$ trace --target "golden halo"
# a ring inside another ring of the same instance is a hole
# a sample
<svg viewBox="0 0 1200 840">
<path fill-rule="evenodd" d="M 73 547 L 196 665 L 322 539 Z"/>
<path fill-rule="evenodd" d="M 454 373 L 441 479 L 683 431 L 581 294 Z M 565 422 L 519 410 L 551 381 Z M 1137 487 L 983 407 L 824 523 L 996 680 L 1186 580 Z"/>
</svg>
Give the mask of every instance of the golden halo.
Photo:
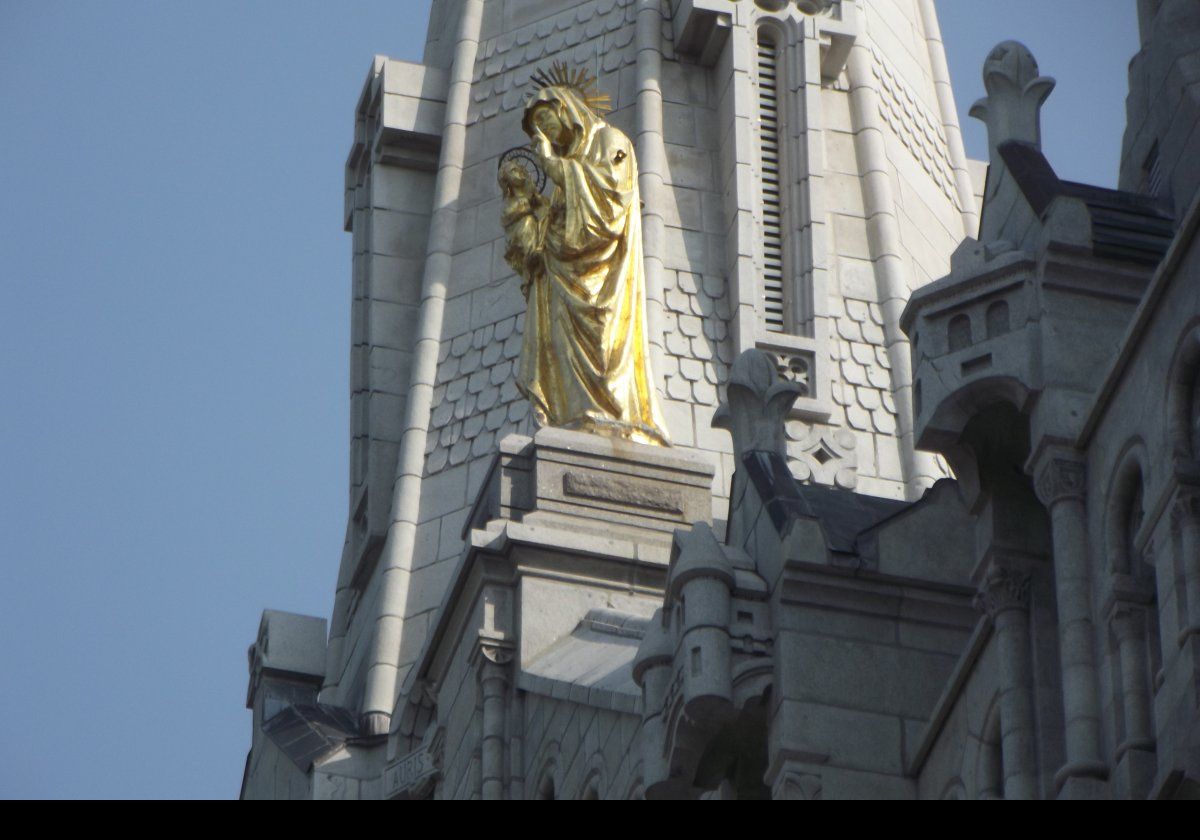
<svg viewBox="0 0 1200 840">
<path fill-rule="evenodd" d="M 611 99 L 609 95 L 600 93 L 597 87 L 597 80 L 585 68 L 570 69 L 565 62 L 555 60 L 549 70 L 539 69 L 532 74 L 531 79 L 538 91 L 547 87 L 571 87 L 592 111 L 601 115 L 611 110 Z"/>
</svg>

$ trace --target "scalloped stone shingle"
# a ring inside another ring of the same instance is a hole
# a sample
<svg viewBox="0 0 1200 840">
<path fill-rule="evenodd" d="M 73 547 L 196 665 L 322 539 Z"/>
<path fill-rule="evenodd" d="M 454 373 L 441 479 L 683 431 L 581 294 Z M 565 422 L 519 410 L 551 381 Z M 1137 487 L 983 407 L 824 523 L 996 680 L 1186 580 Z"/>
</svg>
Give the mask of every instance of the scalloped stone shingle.
<svg viewBox="0 0 1200 840">
<path fill-rule="evenodd" d="M 702 334 L 702 322 L 698 317 L 691 315 L 680 315 L 679 320 L 679 329 L 686 337 L 693 338 Z"/>
<path fill-rule="evenodd" d="M 704 379 L 704 367 L 703 363 L 695 359 L 689 358 L 682 358 L 679 363 L 679 367 L 681 375 L 690 381 L 695 382 Z"/>
<path fill-rule="evenodd" d="M 882 345 L 885 340 L 885 334 L 880 326 L 869 321 L 862 324 L 862 333 L 865 340 L 871 344 Z"/>
<path fill-rule="evenodd" d="M 847 341 L 862 341 L 862 336 L 861 328 L 858 323 L 847 318 L 836 320 L 838 334 Z"/>
<path fill-rule="evenodd" d="M 859 342 L 852 342 L 850 345 L 851 355 L 854 361 L 863 366 L 872 366 L 875 362 L 874 348 L 872 345 Z"/>
<path fill-rule="evenodd" d="M 680 401 L 690 401 L 692 398 L 692 390 L 688 382 L 680 376 L 669 376 L 667 379 L 667 394 L 672 399 Z"/>
<path fill-rule="evenodd" d="M 462 432 L 462 436 L 467 439 L 473 438 L 482 430 L 484 423 L 484 419 L 483 415 L 477 414 L 473 414 L 464 420 Z"/>
<path fill-rule="evenodd" d="M 485 417 L 485 426 L 488 430 L 495 431 L 499 430 L 503 425 L 508 413 L 509 407 L 505 405 L 501 404 L 489 410 Z"/>
<path fill-rule="evenodd" d="M 451 466 L 455 466 L 464 462 L 470 453 L 470 442 L 465 439 L 460 439 L 450 448 L 448 460 Z"/>
<path fill-rule="evenodd" d="M 891 387 L 891 378 L 889 372 L 876 366 L 872 366 L 867 369 L 867 378 L 870 385 L 880 389 L 887 389 Z"/>
<path fill-rule="evenodd" d="M 666 348 L 671 355 L 682 357 L 689 355 L 690 351 L 690 343 L 687 337 L 676 330 L 666 333 L 665 340 Z"/>
<path fill-rule="evenodd" d="M 466 393 L 467 385 L 467 379 L 463 376 L 450 382 L 447 387 L 446 395 L 446 399 L 453 403 L 457 401 Z"/>
<path fill-rule="evenodd" d="M 465 352 L 460 361 L 460 373 L 464 375 L 469 375 L 474 373 L 478 369 L 482 355 L 480 351 L 473 348 Z"/>
<path fill-rule="evenodd" d="M 895 434 L 897 427 L 895 419 L 893 415 L 883 410 L 872 411 L 872 417 L 875 430 L 881 434 L 890 436 Z"/>
<path fill-rule="evenodd" d="M 843 360 L 841 366 L 842 375 L 844 380 L 849 383 L 855 385 L 863 385 L 867 384 L 867 378 L 865 369 L 862 366 L 851 360 Z"/>
<path fill-rule="evenodd" d="M 500 386 L 506 381 L 513 372 L 513 362 L 504 359 L 490 368 L 489 382 L 493 385 Z"/>
<path fill-rule="evenodd" d="M 870 413 L 856 405 L 851 404 L 846 407 L 847 420 L 852 428 L 862 431 L 869 431 L 872 426 Z"/>
<path fill-rule="evenodd" d="M 496 405 L 499 399 L 500 392 L 498 387 L 489 384 L 479 393 L 476 406 L 479 411 L 487 411 Z"/>
</svg>

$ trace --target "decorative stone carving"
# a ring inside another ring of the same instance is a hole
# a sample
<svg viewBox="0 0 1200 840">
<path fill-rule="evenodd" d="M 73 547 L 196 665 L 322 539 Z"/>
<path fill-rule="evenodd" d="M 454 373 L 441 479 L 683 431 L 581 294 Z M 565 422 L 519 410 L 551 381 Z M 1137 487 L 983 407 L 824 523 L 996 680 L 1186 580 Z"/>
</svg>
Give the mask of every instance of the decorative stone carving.
<svg viewBox="0 0 1200 840">
<path fill-rule="evenodd" d="M 1041 469 L 1035 485 L 1036 493 L 1040 501 L 1048 508 L 1065 499 L 1083 499 L 1086 489 L 1086 471 L 1083 462 L 1073 459 L 1057 457 L 1048 460 Z"/>
<path fill-rule="evenodd" d="M 383 796 L 387 799 L 421 799 L 428 796 L 441 776 L 443 760 L 444 730 L 441 726 L 430 726 L 420 746 L 390 763 L 383 771 Z"/>
<path fill-rule="evenodd" d="M 781 379 L 775 363 L 770 355 L 761 350 L 750 349 L 743 352 L 735 361 L 731 369 L 726 398 L 714 415 L 712 426 L 730 431 L 736 456 L 740 462 L 744 453 L 751 451 L 771 452 L 786 458 L 784 423 L 792 404 L 806 392 L 806 387 L 798 382 Z"/>
<path fill-rule="evenodd" d="M 996 46 L 986 59 L 983 70 L 983 79 L 988 95 L 972 104 L 969 114 L 987 123 L 989 144 L 993 153 L 1004 141 L 1015 140 L 1030 143 L 1040 149 L 1040 108 L 1056 84 L 1052 78 L 1039 75 L 1037 63 L 1028 48 L 1016 41 L 1004 41 Z"/>
<path fill-rule="evenodd" d="M 809 427 L 798 421 L 789 421 L 785 427 L 788 440 L 788 465 L 797 479 L 825 486 L 834 486 L 844 489 L 853 489 L 857 484 L 857 437 L 848 429 L 831 430 L 824 427 Z"/>
<path fill-rule="evenodd" d="M 510 664 L 513 659 L 513 648 L 512 643 L 480 638 L 479 652 L 482 658 L 493 664 L 502 666 Z"/>
<path fill-rule="evenodd" d="M 920 96 L 915 94 L 900 74 L 891 68 L 880 51 L 872 47 L 872 71 L 879 81 L 879 99 L 878 110 L 881 118 L 887 122 L 906 149 L 930 176 L 946 196 L 957 206 L 958 201 L 954 181 L 954 170 L 947 152 L 947 141 L 940 117 L 922 103 Z"/>
<path fill-rule="evenodd" d="M 808 396 L 810 392 L 810 381 L 812 361 L 811 354 L 801 352 L 775 353 L 777 371 L 782 379 L 800 384 L 804 389 L 800 396 Z"/>
<path fill-rule="evenodd" d="M 1024 571 L 1002 567 L 994 567 L 989 573 L 980 588 L 975 600 L 977 608 L 994 618 L 1004 611 L 1013 609 L 1024 610 L 1029 609 L 1029 595 L 1031 574 Z"/>
</svg>

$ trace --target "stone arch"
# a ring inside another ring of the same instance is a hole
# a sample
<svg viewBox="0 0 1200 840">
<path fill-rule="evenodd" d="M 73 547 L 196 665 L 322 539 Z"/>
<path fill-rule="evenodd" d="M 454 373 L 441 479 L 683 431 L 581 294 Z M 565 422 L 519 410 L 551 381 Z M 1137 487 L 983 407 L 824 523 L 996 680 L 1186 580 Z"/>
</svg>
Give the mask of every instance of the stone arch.
<svg viewBox="0 0 1200 840">
<path fill-rule="evenodd" d="M 601 799 L 602 784 L 599 774 L 593 772 L 586 777 L 580 793 L 579 799 L 584 801 L 597 800 Z"/>
<path fill-rule="evenodd" d="M 1177 343 L 1169 370 L 1167 385 L 1167 433 L 1169 450 L 1178 456 L 1200 461 L 1200 318 L 1192 320 L 1182 332 L 1182 337 Z"/>
<path fill-rule="evenodd" d="M 604 798 L 607 791 L 605 764 L 601 752 L 594 752 L 589 759 L 579 796 L 579 800 L 598 800 Z"/>
<path fill-rule="evenodd" d="M 970 316 L 965 313 L 959 313 L 950 319 L 947 326 L 947 345 L 950 353 L 970 347 L 974 343 Z"/>
<path fill-rule="evenodd" d="M 1133 542 L 1144 518 L 1144 491 L 1147 475 L 1146 465 L 1148 461 L 1144 442 L 1139 438 L 1135 438 L 1126 444 L 1116 462 L 1107 484 L 1105 494 L 1107 501 L 1104 513 L 1105 552 L 1110 572 L 1137 576 L 1140 570 L 1133 556 Z"/>
<path fill-rule="evenodd" d="M 1015 421 L 1019 418 L 1019 425 L 1011 431 L 1025 435 L 1025 443 L 1013 442 L 1019 446 L 1028 447 L 1028 411 L 1034 394 L 1015 377 L 991 376 L 966 384 L 944 398 L 935 406 L 919 441 L 920 448 L 938 452 L 946 458 L 963 491 L 968 507 L 974 509 L 979 501 L 982 485 L 987 480 L 979 471 L 987 466 L 982 463 L 978 446 L 972 446 L 971 427 L 980 425 L 981 418 L 994 414 L 1007 404 Z M 1009 458 L 1014 459 L 1019 456 L 1014 452 Z"/>
<path fill-rule="evenodd" d="M 629 800 L 645 800 L 645 788 L 643 768 L 642 762 L 639 760 L 634 766 L 631 775 L 632 779 L 626 789 L 624 799 Z"/>
<path fill-rule="evenodd" d="M 1109 657 L 1110 701 L 1113 711 L 1113 742 L 1118 762 L 1130 750 L 1154 752 L 1153 676 L 1158 670 L 1162 660 L 1157 568 L 1154 556 L 1146 557 L 1140 547 L 1146 545 L 1144 504 L 1148 459 L 1144 442 L 1136 436 L 1124 446 L 1116 460 L 1107 485 L 1103 530 L 1103 549 L 1118 597 L 1114 601 L 1108 616 L 1107 648 Z"/>
<path fill-rule="evenodd" d="M 551 741 L 542 748 L 540 757 L 534 765 L 538 769 L 534 777 L 533 798 L 539 800 L 553 800 L 558 798 L 561 790 L 561 783 L 558 758 L 559 746 L 556 741 Z"/>
<path fill-rule="evenodd" d="M 945 786 L 939 798 L 943 800 L 967 800 L 966 789 L 962 779 L 958 777 L 954 777 Z"/>
</svg>

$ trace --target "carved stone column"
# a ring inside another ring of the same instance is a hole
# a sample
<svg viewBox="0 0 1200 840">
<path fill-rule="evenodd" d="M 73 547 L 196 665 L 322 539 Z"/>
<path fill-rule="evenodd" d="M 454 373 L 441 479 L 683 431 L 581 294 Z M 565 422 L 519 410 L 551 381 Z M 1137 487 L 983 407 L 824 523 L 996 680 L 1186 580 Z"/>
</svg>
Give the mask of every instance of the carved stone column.
<svg viewBox="0 0 1200 840">
<path fill-rule="evenodd" d="M 1180 553 L 1178 565 L 1183 575 L 1183 591 L 1185 606 L 1184 621 L 1178 635 L 1178 643 L 1181 647 L 1191 635 L 1200 634 L 1200 490 L 1188 487 L 1178 490 L 1171 512 L 1171 524 L 1178 537 L 1176 544 Z"/>
<path fill-rule="evenodd" d="M 1025 570 L 994 566 L 984 581 L 977 597 L 977 606 L 990 616 L 995 626 L 1000 664 L 1001 753 L 1004 770 L 1004 795 L 1006 799 L 1036 799 L 1038 794 L 1029 625 L 1029 590 L 1031 575 Z"/>
<path fill-rule="evenodd" d="M 1151 750 L 1155 747 L 1151 712 L 1145 637 L 1146 615 L 1143 606 L 1118 601 L 1111 610 L 1109 622 L 1113 635 L 1117 642 L 1121 676 L 1124 736 L 1117 748 L 1117 760 L 1130 749 Z"/>
<path fill-rule="evenodd" d="M 1055 453 L 1042 461 L 1037 472 L 1036 493 L 1049 512 L 1051 520 L 1066 742 L 1066 763 L 1055 776 L 1056 788 L 1060 790 L 1069 779 L 1076 777 L 1107 778 L 1107 766 L 1101 756 L 1100 707 L 1094 649 L 1095 632 L 1092 618 L 1090 570 L 1088 565 L 1085 507 L 1085 466 L 1076 456 Z"/>
<path fill-rule="evenodd" d="M 509 666 L 513 654 L 509 647 L 484 643 L 480 645 L 479 675 L 482 697 L 481 777 L 481 797 L 485 800 L 498 800 L 504 798 L 504 751 L 507 714 L 506 701 L 510 683 Z"/>
</svg>

